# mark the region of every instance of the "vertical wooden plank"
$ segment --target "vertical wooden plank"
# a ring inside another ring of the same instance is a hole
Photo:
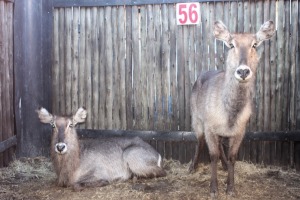
[[[127,5],[126,10],[126,92],[127,90],[126,96],[126,100],[127,104],[126,111],[127,127],[130,131],[133,127],[133,110],[132,112],[133,104],[132,106],[133,100],[132,77],[132,7]]]
[[[63,8],[59,8],[59,34],[58,32],[59,38],[59,43],[58,43],[60,59],[59,66],[59,97],[58,95],[59,101],[59,108],[58,113],[66,114],[66,101],[65,82],[65,50],[64,45],[66,40],[65,31],[65,9]]]
[[[11,103],[9,85],[10,81],[9,70],[10,66],[9,65],[9,57],[8,53],[9,47],[9,40],[10,36],[8,32],[9,31],[8,22],[7,16],[9,11],[7,8],[7,2],[5,2],[4,7],[4,18],[5,22],[3,25],[4,37],[5,39],[3,44],[2,42],[4,49],[4,73],[2,77],[4,78],[4,94],[5,98],[4,105],[4,112],[5,116],[4,117],[4,131],[2,132],[4,140],[8,139],[10,134],[11,129],[10,128],[10,105]],[[3,152],[4,156],[4,166],[8,166],[9,162],[9,154],[8,150],[7,150]]]
[[[184,56],[185,58],[184,51],[184,47],[183,49],[184,41],[183,28],[182,26],[178,26],[176,36],[177,34],[177,57],[178,71],[178,75],[177,79],[178,87],[179,115],[179,130],[185,130],[185,100],[184,102],[185,96],[184,85],[185,79],[185,75],[184,77],[185,71],[185,61]]]
[[[210,30],[209,28],[210,24],[209,23],[209,19],[207,15],[208,12],[206,12],[208,9],[208,3],[203,3],[201,7],[201,11],[202,29],[202,36],[203,48],[202,47],[203,55],[202,57],[204,59],[201,61],[202,65],[202,71],[206,71],[209,70],[208,59],[207,59],[209,55],[208,54],[208,39],[212,33],[212,32],[208,31]]]
[[[54,9],[53,14],[53,48],[54,46],[53,53],[53,59],[54,61],[52,75],[52,81],[53,79],[52,86],[53,87],[52,94],[53,99],[52,106],[52,110],[54,113],[58,113],[59,111],[59,97],[60,99],[59,93],[60,95],[59,88],[59,65],[60,61],[59,46],[59,11],[58,9]]]
[[[105,111],[107,116],[106,123],[106,129],[112,129],[112,104],[113,98],[112,100],[113,94],[112,81],[113,76],[112,75],[112,61],[113,57],[112,52],[113,52],[112,45],[112,39],[111,14],[111,10],[112,10],[110,6],[106,6],[108,7],[105,7],[105,48],[106,64],[105,62],[106,69],[105,73],[106,81],[106,96],[105,100],[106,102]]]
[[[132,57],[133,83],[133,105],[134,111],[133,109],[134,120],[133,125],[134,125],[133,129],[140,129],[140,121],[142,116],[140,96],[141,95],[140,82],[139,84],[140,77],[140,73],[141,67],[139,61],[140,52],[139,41],[140,37],[139,32],[140,34],[139,27],[139,20],[140,18],[139,13],[139,9],[137,6],[133,6],[132,9],[132,19],[131,17],[132,23]]]
[[[86,8],[80,8],[80,30],[79,53],[79,73],[78,71],[79,79],[78,78],[79,86],[79,91],[78,89],[79,96],[78,103],[81,107],[82,106],[86,107],[87,105],[85,97],[86,95],[86,88],[85,83],[86,85],[86,78],[85,80],[86,74],[85,64],[86,44]],[[86,127],[86,123],[82,123],[84,124],[80,124],[80,127]]]
[[[76,110],[80,107],[78,100],[79,96],[78,92],[79,82],[79,73],[78,75],[79,69],[79,36],[80,28],[79,30],[80,22],[80,10],[77,6],[73,8],[72,31],[72,48],[71,52],[72,60],[72,69],[71,74],[72,78],[71,83],[72,86],[71,91],[72,98],[71,107],[72,113],[77,111]]]
[[[98,7],[99,17],[99,47],[98,45],[99,51],[99,85],[100,83],[99,90],[99,107],[98,124],[100,129],[105,129],[106,122],[105,103],[105,95],[104,95],[106,92],[105,87],[106,89],[105,79],[106,75],[105,74],[106,65],[105,52],[106,51],[105,46],[105,26],[104,22],[105,18],[105,9],[104,7],[100,7],[99,9]]]
[[[85,30],[86,32],[85,43],[86,47],[85,52],[85,75],[84,79],[85,85],[85,89],[84,93],[85,99],[86,108],[89,114],[87,115],[87,119],[85,123],[87,129],[88,128],[92,128],[92,79],[91,75],[92,75],[91,71],[92,65],[91,60],[92,62],[92,57],[91,46],[92,48],[91,32],[93,27],[91,27],[91,8],[87,8],[85,17],[86,19],[86,26]]]
[[[139,63],[138,67],[140,67],[140,76],[136,77],[140,80],[138,80],[139,90],[138,94],[136,94],[136,99],[140,105],[140,113],[141,115],[139,121],[139,129],[143,130],[147,130],[148,128],[148,121],[147,123],[148,115],[148,100],[147,95],[148,91],[147,80],[147,65],[144,61],[144,58],[146,58],[147,34],[147,21],[146,23],[147,18],[147,14],[146,7],[144,5],[139,8],[140,12],[139,17],[140,15],[140,45],[139,43],[140,49],[140,54]]]
[[[119,68],[120,76],[120,82],[119,80],[120,86],[120,100],[119,98],[120,106],[120,129],[125,131],[127,122],[126,121],[126,91],[125,72],[125,55],[125,44],[126,40],[125,23],[125,7],[119,5],[118,10],[118,17],[117,21],[118,25],[118,33],[119,49],[118,47],[119,52],[118,53],[119,57],[117,58],[118,62],[117,64]]]
[[[65,50],[65,66],[64,64],[65,72],[65,81],[66,82],[62,83],[65,88],[65,92],[66,102],[65,109],[66,109],[64,114],[70,115],[73,114],[72,111],[72,95],[71,91],[72,85],[72,63],[71,52],[73,48],[72,45],[72,37],[71,33],[72,25],[72,8],[66,8],[65,11],[65,17],[64,15],[65,21],[65,34],[64,32],[65,38],[64,46]]]
[[[285,63],[284,62],[284,56],[285,58],[284,51],[285,40],[284,27],[285,22],[284,7],[284,1],[280,0],[278,1],[278,5],[277,24],[278,24],[277,31],[277,56],[278,64],[277,62],[276,81],[276,90],[275,94],[276,96],[276,130],[282,130],[282,108],[283,100],[282,96],[283,92],[283,83],[284,73],[283,75]],[[276,143],[276,162],[279,166],[281,164],[282,156],[282,144],[284,144],[280,141]]]
[[[271,70],[270,65],[270,43],[269,41],[265,41],[263,45],[264,45],[264,56],[265,54],[264,61],[264,82],[265,86],[264,91],[264,103],[263,108],[264,106],[264,110],[263,117],[264,115],[263,122],[263,130],[266,131],[270,130],[270,120],[271,116],[270,115],[270,85],[272,84],[270,81]],[[268,141],[264,141],[263,144],[263,163],[266,165],[270,165],[270,142]],[[270,1],[266,1],[263,3],[264,11],[264,22],[268,21],[270,18]]]
[[[176,30],[177,26],[174,19],[175,19],[175,5],[171,4],[169,6],[169,21],[168,25],[169,25],[170,36],[169,41],[170,39],[170,86],[171,110],[170,108],[171,114],[171,130],[178,130],[178,103],[177,82],[177,74],[176,53]],[[199,37],[196,41],[197,41],[201,40],[200,39]],[[170,146],[167,143],[166,147]]]
[[[32,117],[36,115],[35,111],[39,106],[43,106],[51,111],[51,89],[49,86],[51,83],[50,71],[52,62],[50,58],[52,46],[52,41],[51,37],[45,37],[45,33],[51,33],[52,21],[52,9],[45,9],[45,7],[50,1],[42,1],[34,0],[32,1],[19,1],[14,6],[14,16],[16,20],[14,20],[14,66],[19,66],[14,69],[15,93],[15,121],[17,129],[17,138],[18,142],[17,149],[17,156],[31,156],[46,155],[49,149],[50,133],[42,126],[38,120],[33,120]],[[48,17],[40,17],[44,15]],[[30,49],[30,53],[28,53],[28,49]]]
[[[264,106],[263,123],[263,128],[261,128],[265,131],[270,130],[270,117],[271,119],[270,110],[270,88],[271,84],[272,84],[270,80],[271,80],[270,75],[271,77],[270,58],[270,41],[265,41],[263,45],[264,45],[264,65],[261,67],[264,67],[264,82],[265,86],[264,91],[264,103],[263,108]],[[270,18],[270,1],[265,1],[264,4],[264,22],[268,21]]]
[[[162,55],[161,62],[162,72],[161,76],[162,84],[161,86],[162,90],[162,116],[164,119],[164,123],[163,130],[170,130],[170,126],[169,109],[169,86],[170,78],[169,74],[170,66],[169,67],[170,59],[170,54],[169,35],[168,12],[169,12],[167,4],[162,4],[161,9],[162,26],[161,45],[161,51]]]
[[[99,60],[99,31],[101,27],[99,25],[99,15],[97,7],[93,7],[91,11],[91,28],[92,26],[91,33],[91,75],[92,83],[91,87],[92,91],[91,114],[90,112],[91,118],[91,128],[96,129],[100,128],[99,127],[98,119],[99,119],[99,89],[99,70],[101,66]]]
[[[120,89],[119,85],[120,79],[119,67],[118,64],[117,66],[119,54],[118,56],[119,51],[118,49],[120,48],[118,39],[118,25],[117,21],[118,15],[116,6],[115,6],[113,7],[112,8],[112,24],[111,22],[112,30],[112,43],[113,57],[112,61],[113,73],[113,84],[112,89],[113,87],[113,94],[112,92],[113,97],[112,116],[112,125],[113,129],[120,129],[120,100],[119,102],[120,96],[119,98],[120,93]]]
[[[259,61],[257,68],[257,76],[256,81],[257,79],[256,86],[256,102],[257,110],[256,108],[257,120],[257,129],[258,131],[262,131],[263,125],[263,109],[264,95],[263,97],[264,89],[264,45],[261,45],[257,50]],[[258,31],[263,23],[263,5],[262,1],[258,1],[260,2],[256,2],[256,10],[257,8],[256,17],[256,32]]]
[[[284,32],[284,25],[285,21],[284,10],[284,2],[283,0],[279,0],[278,3],[278,17],[277,24],[278,22],[277,39],[277,55],[278,61],[277,70],[276,91],[276,130],[282,130],[282,106],[283,100],[282,96],[283,90],[283,86],[284,66],[285,66],[284,61],[284,47],[286,38]]]
[[[13,79],[14,81],[13,75],[13,71],[14,67],[13,62],[13,26],[14,4],[12,3],[7,2],[6,5],[7,15],[6,19],[7,23],[8,47],[7,51],[8,53],[8,65],[9,86],[8,90],[9,92],[8,96],[9,100],[9,113],[8,117],[9,121],[8,123],[9,125],[8,138],[9,138],[15,135],[14,122],[14,105],[12,99],[14,99],[14,95],[13,94],[14,90],[14,86]],[[15,147],[11,147],[8,151],[9,160],[7,161],[11,162],[12,161],[15,154]]]
[[[148,127],[151,131],[155,129],[155,123],[154,125],[155,119],[155,81],[154,72],[155,66],[153,63],[156,61],[153,61],[155,57],[155,50],[154,46],[155,36],[154,22],[153,9],[153,5],[147,5],[147,22],[148,26],[147,43],[147,53],[146,64],[148,71],[147,70],[148,78],[148,89],[147,87],[148,93],[148,98],[149,112]]]
[[[237,24],[238,28],[238,32],[244,32],[244,13],[247,11],[243,9],[246,7],[244,7],[244,3],[247,3],[244,1],[239,1],[237,6],[238,8],[237,7],[238,11],[238,17],[237,21],[238,20]]]
[[[258,131],[262,131],[263,127],[264,109],[263,105],[264,105],[264,76],[265,71],[264,66],[264,45],[261,45],[257,50],[259,61],[257,68],[257,74],[256,91],[257,91],[256,95],[256,99],[257,111],[256,109],[257,115],[257,129]],[[263,7],[263,3],[262,1],[258,1],[257,3],[256,1],[256,10],[257,8],[256,17],[256,32],[258,31],[263,23],[263,14],[264,10]],[[263,154],[264,154],[262,146],[263,143],[260,141],[258,142],[257,143],[257,162],[260,163],[262,162]]]
[[[290,8],[290,1],[284,1],[284,19],[285,17],[284,24],[284,35],[285,33],[284,49],[283,54],[284,52],[284,60],[283,73],[282,77],[283,77],[282,81],[283,83],[282,88],[283,86],[281,98],[282,98],[282,107],[281,105],[282,113],[281,111],[282,119],[282,129],[286,130],[289,128],[289,124],[288,124],[290,120],[289,117],[289,106],[290,102],[289,89],[289,82],[290,82],[289,78],[290,66],[291,66],[290,61],[290,56],[289,56],[291,52],[290,49],[291,49],[290,44],[290,17],[291,13]]]
[[[216,69],[215,60],[216,55],[215,54],[215,39],[212,30],[214,25],[215,17],[215,13],[214,6],[215,8],[214,2],[209,2],[209,22],[208,20],[209,28],[209,32],[210,34],[208,35],[209,49],[209,66],[211,70],[215,70]]]
[[[1,76],[0,85],[0,93],[1,91],[0,99],[1,113],[0,132],[1,130],[0,137],[0,141],[4,141],[6,138],[6,131],[7,133],[6,126],[6,104],[5,99],[6,95],[5,86],[6,88],[5,72],[7,67],[6,64],[6,56],[5,58],[6,45],[5,47],[7,35],[5,23],[6,19],[5,18],[5,2],[3,1],[1,2],[0,3],[0,29],[1,27],[0,34],[0,43],[4,46],[0,48],[0,78]],[[2,167],[6,164],[7,154],[5,153],[0,153],[0,167]]]
[[[189,53],[190,47],[189,43],[190,39],[189,31],[189,27],[185,26],[183,26],[183,51],[183,63],[184,63],[182,71],[183,72],[182,75],[184,75],[183,88],[184,91],[183,96],[183,101],[184,107],[181,108],[184,109],[183,115],[184,113],[184,129],[182,130],[188,130],[191,128],[189,128],[191,124],[190,119],[190,100],[189,102],[191,86],[190,85],[190,74],[191,67],[189,61],[190,63],[190,57]],[[180,144],[179,147],[181,147]]]
[[[233,33],[237,33],[238,31],[238,3],[233,1],[234,2],[229,2],[231,3],[230,6],[230,23],[228,24],[229,30]]]
[[[297,53],[299,53],[299,47],[297,50],[297,45],[299,42],[299,35],[298,38],[296,37],[299,30],[297,25],[299,22],[298,2],[296,1],[292,1],[292,7],[291,5],[292,10],[290,11],[292,20],[290,25],[291,29],[291,34],[292,36],[290,41],[291,47],[290,60],[291,58],[291,66],[290,75],[291,79],[289,87],[290,89],[290,95],[289,93],[290,99],[290,112],[289,114],[291,130],[295,130],[296,128],[296,112],[295,114],[296,104],[295,100],[296,92],[296,73]]]
[[[225,67],[225,55],[223,46],[223,42],[219,40],[215,40],[216,44],[216,69],[219,70],[224,69]],[[225,20],[224,14],[224,9],[225,3],[223,2],[217,2],[215,3],[216,9],[216,19],[214,20],[220,20],[224,22],[222,23],[226,23],[225,26],[226,24],[227,26],[227,22],[223,21]],[[226,12],[225,13],[229,13],[227,12]],[[212,24],[214,23],[213,21]]]
[[[273,84],[270,84],[270,130],[276,130],[276,98],[275,94],[276,88],[276,67],[277,65],[276,54],[277,39],[276,35],[278,34],[274,33],[276,34],[271,38],[269,42],[270,44],[270,82]],[[275,149],[276,147],[276,142],[270,142],[270,163],[271,165],[275,164],[276,157],[276,153]],[[276,22],[276,1],[270,1],[270,18],[275,24]]]
[[[155,64],[154,62],[155,70],[155,98],[156,96],[155,103],[156,113],[156,118],[155,122],[156,126],[155,128],[158,130],[163,130],[164,126],[163,111],[163,106],[162,85],[162,76],[161,78],[162,70],[162,60],[161,56],[162,51],[161,46],[161,30],[162,26],[161,17],[161,5],[154,5],[153,13],[154,19],[155,40]]]

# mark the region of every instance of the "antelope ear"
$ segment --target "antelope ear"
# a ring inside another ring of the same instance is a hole
[[[214,28],[213,33],[216,39],[220,40],[224,42],[226,46],[231,47],[232,37],[226,26],[220,21],[216,21],[214,24]]]
[[[53,115],[48,112],[45,108],[42,107],[37,110],[36,111],[38,114],[38,116],[41,122],[44,123],[52,123],[53,121]]]
[[[73,126],[77,125],[76,124],[85,122],[87,114],[87,111],[82,107],[78,109],[75,115],[73,115]]]
[[[274,35],[275,31],[275,26],[273,22],[274,21],[268,21],[266,22],[262,25],[260,29],[256,34],[257,46],[259,46],[264,40],[268,40],[269,39]]]

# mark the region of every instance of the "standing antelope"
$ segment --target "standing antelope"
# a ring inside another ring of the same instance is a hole
[[[227,186],[227,195],[234,195],[235,191],[234,184],[234,166],[238,150],[244,136],[247,123],[250,117],[252,110],[252,100],[255,84],[256,69],[258,64],[258,58],[256,49],[263,41],[272,37],[275,31],[273,21],[268,21],[264,23],[256,34],[250,34],[246,33],[238,34],[231,34],[222,22],[218,21],[214,25],[214,35],[218,40],[222,40],[226,46],[231,48],[228,53],[226,64],[226,69],[223,71],[211,71],[200,74],[193,87],[191,97],[192,126],[195,132],[198,142],[194,158],[189,169],[191,172],[195,170],[198,162],[200,144],[204,136],[208,146],[211,162],[211,172],[210,193],[213,198],[217,196],[218,192],[217,173],[217,162],[222,149],[220,143],[221,137],[229,137],[229,144],[228,157],[226,161],[228,171]]]
[[[83,187],[104,186],[115,180],[127,180],[133,176],[144,177],[157,177],[164,176],[167,174],[162,167],[162,160],[161,155],[157,152],[147,143],[137,137],[133,138],[110,138],[99,140],[85,140],[79,141],[75,128],[76,124],[84,122],[86,118],[87,113],[84,108],[79,108],[74,117],[64,117],[52,115],[44,108],[37,109],[38,116],[41,122],[51,124],[53,128],[51,143],[51,156],[56,174],[57,174],[59,186],[72,186],[75,191],[83,189]]]

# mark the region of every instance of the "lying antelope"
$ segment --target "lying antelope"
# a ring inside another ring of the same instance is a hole
[[[245,133],[246,126],[252,111],[252,100],[255,84],[256,69],[258,64],[258,57],[256,49],[262,42],[272,37],[275,31],[273,21],[268,21],[264,23],[256,34],[243,33],[239,34],[231,34],[222,22],[218,21],[214,25],[214,35],[218,40],[222,40],[227,47],[231,48],[228,53],[225,70],[219,71],[211,71],[200,74],[192,89],[191,100],[192,126],[198,141],[198,145],[194,159],[189,169],[190,171],[194,171],[197,165],[201,143],[204,136],[208,146],[211,162],[211,173],[210,192],[212,197],[216,197],[218,193],[217,172],[217,162],[222,151],[220,143],[220,138],[225,137],[229,137],[229,149],[226,161],[228,171],[227,186],[227,194],[233,195],[235,191],[234,182],[234,166],[237,154]]]
[[[100,140],[83,140],[79,141],[75,128],[78,123],[82,123],[86,120],[87,111],[83,108],[79,108],[75,115],[71,117],[63,117],[50,114],[44,107],[37,110],[38,116],[41,122],[50,124],[53,127],[51,143],[51,156],[56,174],[58,179],[58,185],[66,187],[71,185],[75,191],[81,190],[85,187],[104,186],[116,180],[127,180],[133,176],[142,177],[159,177],[164,176],[167,174],[162,167],[162,156],[147,143],[137,137],[133,138],[108,138]]]

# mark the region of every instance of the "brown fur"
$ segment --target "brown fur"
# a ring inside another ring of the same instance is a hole
[[[209,72],[205,72],[200,75],[193,87],[191,98],[192,126],[199,141],[196,151],[194,159],[189,169],[192,173],[197,166],[201,142],[204,136],[208,146],[211,160],[211,177],[210,192],[212,197],[216,197],[218,192],[217,173],[217,162],[221,154],[223,166],[228,169],[227,190],[227,194],[234,194],[235,190],[234,185],[234,164],[238,150],[244,136],[246,126],[252,111],[252,98],[255,85],[255,79],[256,69],[258,62],[258,57],[256,51],[256,47],[264,41],[270,38],[274,33],[274,27],[273,22],[269,21],[263,25],[257,34],[250,34],[246,33],[238,34],[231,34],[222,22],[215,22],[214,30],[214,34],[216,38],[223,41],[227,47],[231,47],[228,53],[226,64],[226,69],[223,71]],[[224,151],[220,142],[222,137],[229,137],[229,146],[228,157],[224,156]]]

